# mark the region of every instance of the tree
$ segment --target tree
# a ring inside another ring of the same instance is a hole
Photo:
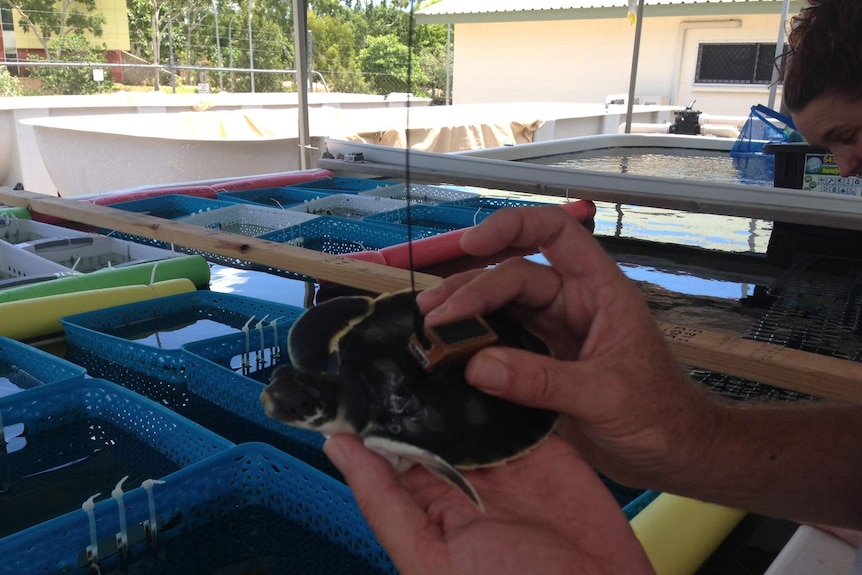
[[[23,90],[20,81],[8,71],[7,67],[4,66],[0,66],[0,97],[11,97],[23,95]]]
[[[19,24],[25,32],[33,31],[47,54],[51,54],[49,45],[52,38],[62,38],[68,35],[82,35],[88,32],[97,37],[101,36],[106,19],[104,15],[96,10],[95,0],[27,0],[6,0],[7,4],[19,14]]]
[[[45,91],[57,95],[91,94],[110,89],[112,83],[109,75],[102,69],[104,80],[100,82],[96,82],[93,77],[94,68],[78,67],[54,67],[38,66],[31,69],[31,76],[39,79],[43,82]],[[100,63],[105,61],[105,48],[95,49],[84,36],[78,35],[67,35],[53,39],[50,44],[50,51],[54,59],[59,61]],[[40,60],[40,58],[30,58],[34,60]]]
[[[377,37],[368,38],[368,45],[359,52],[359,63],[361,68],[366,75],[368,83],[374,87],[376,93],[385,94],[392,92],[405,92],[409,89],[419,94],[417,87],[425,86],[427,79],[419,66],[413,64],[410,78],[408,78],[408,63],[411,57],[409,48],[405,45],[393,34]],[[408,79],[411,85],[408,87]]]

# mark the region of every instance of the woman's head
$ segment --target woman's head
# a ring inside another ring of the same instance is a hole
[[[862,99],[862,3],[858,0],[808,0],[808,4],[791,20],[791,30],[788,41],[787,66],[784,77],[783,92],[785,104],[792,113],[803,109],[813,100],[827,93],[851,99]]]
[[[842,176],[862,174],[862,0],[808,0],[808,4],[792,21],[783,88],[784,102],[794,119],[797,127],[809,143],[826,147],[834,154]]]

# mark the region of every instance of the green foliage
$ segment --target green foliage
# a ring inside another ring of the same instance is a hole
[[[408,47],[400,42],[396,35],[388,35],[369,38],[367,46],[359,52],[359,63],[361,68],[366,75],[368,83],[374,87],[376,93],[383,94],[394,92],[401,92],[412,91],[416,96],[424,92],[423,86],[427,85],[427,78],[421,68],[414,63],[408,79],[408,64],[410,60],[410,51]]]
[[[5,66],[0,66],[0,97],[11,97],[23,95],[23,89],[18,78],[10,74],[8,70]]]
[[[97,37],[101,36],[106,19],[104,15],[96,10],[96,4],[95,0],[29,0],[5,0],[6,4],[20,15],[19,24],[25,32],[33,31],[38,38],[47,53],[49,49],[51,38],[61,38],[68,35],[80,35],[88,32]]]
[[[412,91],[416,94],[437,94],[441,91],[440,69],[444,70],[442,82],[445,86],[445,61],[446,27],[437,25],[415,26],[410,38],[410,0],[309,0],[308,26],[312,34],[311,68],[322,74],[330,91],[383,94],[406,90],[407,54],[413,52]],[[176,64],[218,64],[219,56],[216,46],[220,44],[222,65],[229,67],[232,55],[234,68],[250,67],[247,11],[251,2],[254,69],[295,69],[292,3],[281,0],[216,0],[218,8],[218,43],[212,0],[126,0],[129,11],[132,52],[148,60],[167,64],[169,49],[167,29],[167,12],[172,15],[175,59]],[[287,75],[255,73],[255,91],[284,89],[281,81],[294,79]],[[232,89],[229,73],[224,73],[225,88],[237,91],[250,91],[249,73],[235,73]],[[212,71],[208,76],[211,86],[218,80]],[[154,10],[158,27],[154,30]]]
[[[35,66],[30,68],[30,75],[41,80],[44,85],[44,92],[58,95],[91,94],[111,90],[112,82],[108,71],[104,69],[104,81],[100,83],[93,79],[93,68],[87,67],[69,67]],[[104,62],[106,57],[104,47],[96,48],[90,45],[87,39],[79,35],[60,36],[49,43],[49,50],[52,56],[51,60],[59,62],[88,62],[97,63]],[[45,59],[30,57],[31,61],[40,61]]]

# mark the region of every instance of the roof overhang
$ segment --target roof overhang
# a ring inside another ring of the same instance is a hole
[[[547,21],[626,18],[628,11],[628,2],[614,2],[615,6],[594,6],[534,9],[502,10],[487,10],[462,8],[450,1],[437,3],[425,9],[416,12],[415,17],[418,24],[496,23],[509,22]],[[782,9],[782,0],[726,0],[667,2],[656,3],[646,0],[644,7],[643,18],[660,17],[699,17],[734,16],[752,14],[780,14]],[[791,0],[791,14],[798,12],[804,5],[803,0]],[[448,11],[444,6],[453,6]]]

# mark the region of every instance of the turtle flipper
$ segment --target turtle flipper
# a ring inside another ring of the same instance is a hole
[[[364,444],[367,448],[384,457],[399,472],[405,471],[414,464],[420,464],[433,473],[464,493],[479,510],[484,512],[484,507],[477,492],[467,479],[456,468],[434,453],[410,444],[379,436],[369,436],[364,439]]]

